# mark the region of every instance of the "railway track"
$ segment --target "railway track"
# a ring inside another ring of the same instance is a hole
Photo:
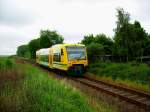
[[[101,91],[107,94],[111,95],[115,97],[117,97],[122,100],[128,102],[137,106],[144,109],[149,112],[150,112],[150,94],[148,93],[147,93],[140,91],[129,88],[116,85],[112,84],[106,82],[93,79],[86,77],[82,78],[71,78],[71,80],[73,80],[77,82],[79,82],[87,86],[95,89],[99,91]]]
[[[106,82],[105,81],[92,79],[88,77],[82,77],[78,78],[70,77],[63,77],[77,82],[78,82],[92,88],[110,95],[118,98],[124,101],[128,102],[146,110],[146,112],[150,112],[150,93],[145,92],[133,89],[127,87],[121,86]],[[25,61],[31,64],[33,64],[37,66],[38,66],[34,61],[24,60]],[[46,70],[49,70],[47,69],[43,68]]]

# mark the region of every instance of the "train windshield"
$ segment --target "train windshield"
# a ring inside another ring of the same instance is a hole
[[[68,56],[68,60],[85,60],[86,58],[86,52],[85,47],[79,46],[68,46],[70,47],[66,47]]]

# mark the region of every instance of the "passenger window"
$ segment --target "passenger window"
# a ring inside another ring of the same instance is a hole
[[[54,53],[54,57],[53,57],[55,62],[60,62],[61,61],[60,58],[60,53]]]

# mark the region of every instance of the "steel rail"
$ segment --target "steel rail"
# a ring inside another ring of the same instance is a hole
[[[86,78],[70,78],[70,79],[83,84],[87,86],[97,90],[100,91],[104,92],[115,97],[117,97],[122,100],[136,105],[146,110],[150,110],[150,102],[149,103],[142,101],[140,101],[134,98],[130,97],[131,95],[129,96],[125,94],[126,95],[122,94],[121,94],[115,91],[114,92],[112,88],[111,88],[112,86],[110,86],[107,88],[103,86],[100,86],[99,81],[95,80],[95,81],[90,80]],[[140,94],[140,97],[144,98],[143,97],[140,92],[139,94],[138,92],[138,97]],[[132,95],[136,95],[137,95],[137,92],[136,92],[133,94],[133,90],[132,92]],[[150,101],[150,100],[149,98],[145,101]],[[127,89],[128,88],[125,89],[128,93]],[[113,85],[113,88],[114,88],[115,85]],[[106,82],[105,84],[107,85]],[[130,93],[130,90],[129,91]],[[145,99],[145,96],[144,97]]]
[[[101,83],[106,85],[111,86],[115,88],[121,89],[122,90],[129,91],[129,92],[137,94],[148,98],[149,100],[150,98],[150,93],[143,91],[138,90],[136,89],[132,89],[128,87],[123,86],[111,83],[106,82],[106,81],[101,80],[97,80],[86,76],[84,76],[84,78],[95,82]]]

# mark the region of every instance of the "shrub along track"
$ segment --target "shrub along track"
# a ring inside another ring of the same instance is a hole
[[[103,81],[99,80],[97,80],[87,77],[73,78],[75,77],[67,77],[63,76],[63,78],[65,78],[69,80],[74,80],[72,81],[78,82],[89,87],[97,90],[98,91],[102,91],[102,92],[110,95],[116,98],[116,97],[120,99],[121,100],[128,102],[131,104],[133,104],[140,108],[144,109],[145,112],[149,112],[150,110],[150,93],[145,92],[137,90],[122,86],[117,85]],[[26,59],[22,59],[22,61],[28,62],[37,66],[38,66],[34,61],[30,61]],[[49,69],[43,69],[47,71]],[[55,75],[59,77],[57,74]]]

